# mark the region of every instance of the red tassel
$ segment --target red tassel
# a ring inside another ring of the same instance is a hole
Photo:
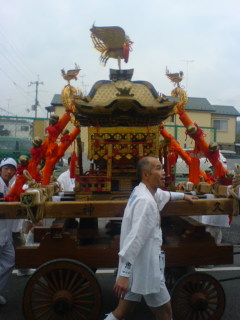
[[[172,168],[174,168],[176,164],[178,156],[177,152],[171,152],[173,153],[169,153],[167,157],[168,169],[168,170],[167,174],[171,174],[172,170]]]
[[[127,63],[129,58],[129,52],[132,51],[131,45],[134,43],[130,41],[129,42],[125,42],[123,46],[123,56],[125,63]]]
[[[200,181],[200,162],[199,158],[195,157],[191,157],[191,161],[189,167],[189,181],[195,184],[198,184]]]

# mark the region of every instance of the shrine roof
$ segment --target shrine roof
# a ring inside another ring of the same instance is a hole
[[[133,126],[155,125],[164,120],[171,114],[174,112],[175,101],[171,101],[164,97],[159,96],[152,84],[146,81],[116,80],[118,81],[101,80],[94,84],[88,96],[84,98],[76,97],[74,100],[76,110],[75,117],[84,125],[117,126]]]

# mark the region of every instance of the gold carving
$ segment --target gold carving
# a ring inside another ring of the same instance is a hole
[[[72,86],[68,85],[64,87],[61,94],[62,98],[62,102],[66,110],[71,112],[75,111],[75,107],[73,101],[74,103],[74,96],[78,95],[77,94],[77,90]]]
[[[173,90],[172,90],[171,94],[173,98],[178,98],[179,100],[179,101],[175,107],[177,113],[177,110],[181,111],[185,110],[186,104],[187,106],[188,98],[186,93],[182,88],[178,87]]]

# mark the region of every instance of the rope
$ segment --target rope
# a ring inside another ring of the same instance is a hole
[[[33,224],[37,224],[39,221],[43,219],[44,213],[44,204],[48,198],[47,190],[45,188],[41,188],[41,185],[34,180],[31,176],[27,170],[24,170],[23,174],[26,178],[29,181],[25,182],[27,183],[29,187],[28,192],[23,193],[20,200],[21,206],[25,208],[27,213],[27,218],[33,222]],[[35,203],[34,201],[35,197],[33,196],[33,192],[31,195],[31,190],[38,190],[40,194],[40,202],[42,203]]]

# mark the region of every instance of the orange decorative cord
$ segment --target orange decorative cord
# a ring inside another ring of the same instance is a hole
[[[71,117],[70,112],[65,112],[60,119],[55,125],[47,127],[46,130],[48,133],[48,135],[42,145],[45,152],[46,152],[47,149],[50,142],[55,142],[57,138],[68,123],[71,119]]]
[[[19,165],[17,168],[17,175],[15,183],[9,191],[7,195],[7,196],[4,197],[5,201],[13,202],[17,202],[20,201],[20,194],[23,193],[23,185],[27,182],[27,178],[25,177],[23,173],[27,168],[27,166],[25,166]]]
[[[40,182],[42,177],[41,176],[39,172],[38,167],[44,157],[44,150],[43,146],[41,146],[39,147],[30,149],[31,157],[31,158],[28,165],[28,169],[27,169],[32,177],[36,182]]]
[[[80,132],[80,128],[74,128],[72,132],[73,133],[68,134],[68,138],[66,139],[58,145],[54,144],[51,144],[50,149],[48,149],[48,154],[46,154],[46,162],[44,167],[42,171],[43,173],[43,179],[42,183],[43,185],[47,185],[50,183],[50,179],[53,173],[54,168],[57,162],[63,157],[65,152],[71,144],[76,138],[79,134]]]
[[[195,184],[199,184],[200,182],[200,162],[199,158],[195,157],[191,157],[191,160],[189,166],[189,181]]]
[[[203,152],[206,158],[210,161],[214,168],[214,177],[220,177],[225,175],[227,171],[223,166],[221,162],[214,152],[209,151],[209,146],[205,139],[204,134],[200,128],[195,124],[192,121],[186,113],[186,112],[182,110],[178,110],[179,117],[184,126],[187,128],[191,125],[194,125],[197,131],[193,134],[188,133],[190,137],[194,139],[198,149]]]
[[[166,131],[162,125],[160,127],[160,134],[166,139],[170,140],[170,142],[171,148],[178,152],[178,153],[190,168],[192,158],[188,153],[183,150],[179,144],[174,138],[173,136]],[[212,181],[207,177],[206,173],[201,170],[199,170],[199,174],[202,176],[205,181],[211,184],[212,184]],[[190,181],[194,183],[193,181],[189,180]],[[194,180],[196,179],[195,177]],[[190,177],[189,178],[190,180]]]
[[[71,117],[70,112],[65,112],[60,119],[55,125],[46,127],[46,131],[48,132],[48,135],[45,140],[40,147],[36,148],[31,148],[30,152],[31,154],[31,158],[29,162],[27,170],[28,170],[33,179],[34,179],[38,182],[40,182],[42,178],[42,177],[39,172],[38,167],[43,159],[44,159],[47,154],[48,158],[50,154],[56,153],[56,146],[55,142],[58,137],[62,131],[71,119]]]

